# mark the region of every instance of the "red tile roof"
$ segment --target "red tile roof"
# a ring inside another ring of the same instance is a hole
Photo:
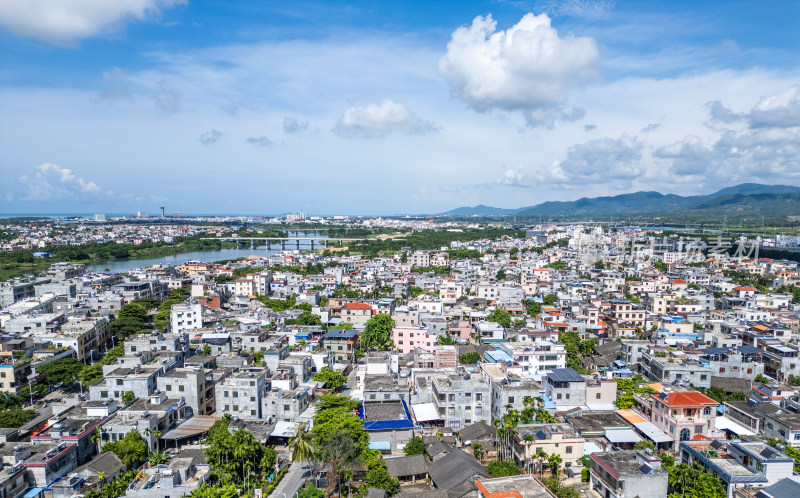
[[[371,310],[372,308],[371,306],[363,303],[357,302],[353,302],[351,303],[347,303],[344,307],[348,309],[354,309]]]
[[[666,398],[663,398],[656,394],[650,395],[670,408],[677,407],[711,406],[719,406],[718,402],[699,392],[690,391],[688,392],[670,392]]]

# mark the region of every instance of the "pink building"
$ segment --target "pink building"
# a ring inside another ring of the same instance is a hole
[[[418,348],[428,352],[434,352],[438,337],[433,334],[429,334],[427,328],[411,327],[395,327],[392,331],[392,341],[395,345],[398,351],[402,354],[406,354]]]
[[[448,332],[452,338],[457,340],[460,339],[466,340],[470,340],[473,330],[468,321],[458,321],[457,323],[453,324],[448,328]]]

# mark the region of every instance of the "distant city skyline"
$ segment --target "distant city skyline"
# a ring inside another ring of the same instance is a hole
[[[708,193],[743,182],[800,185],[800,36],[796,27],[800,5],[793,2],[650,2],[580,0],[529,2],[295,2],[288,6],[252,1],[221,3],[179,0],[138,0],[131,2],[14,0],[0,3],[0,213],[115,213],[146,212],[224,213],[389,215],[435,213],[478,204],[507,208],[644,190],[685,195]]]

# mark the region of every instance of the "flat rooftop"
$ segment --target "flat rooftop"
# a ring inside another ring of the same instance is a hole
[[[406,414],[401,402],[399,401],[389,401],[387,402],[368,402],[363,404],[364,407],[365,421],[383,421],[406,420]]]
[[[520,475],[518,476],[504,477],[492,479],[480,479],[477,484],[480,490],[481,486],[487,493],[499,493],[516,491],[523,498],[551,498],[555,496],[534,476],[530,475]]]

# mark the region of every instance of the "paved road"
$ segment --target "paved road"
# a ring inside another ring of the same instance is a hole
[[[269,496],[269,498],[290,498],[295,496],[303,486],[309,474],[310,469],[306,466],[298,462],[293,462],[288,471],[278,485]]]

